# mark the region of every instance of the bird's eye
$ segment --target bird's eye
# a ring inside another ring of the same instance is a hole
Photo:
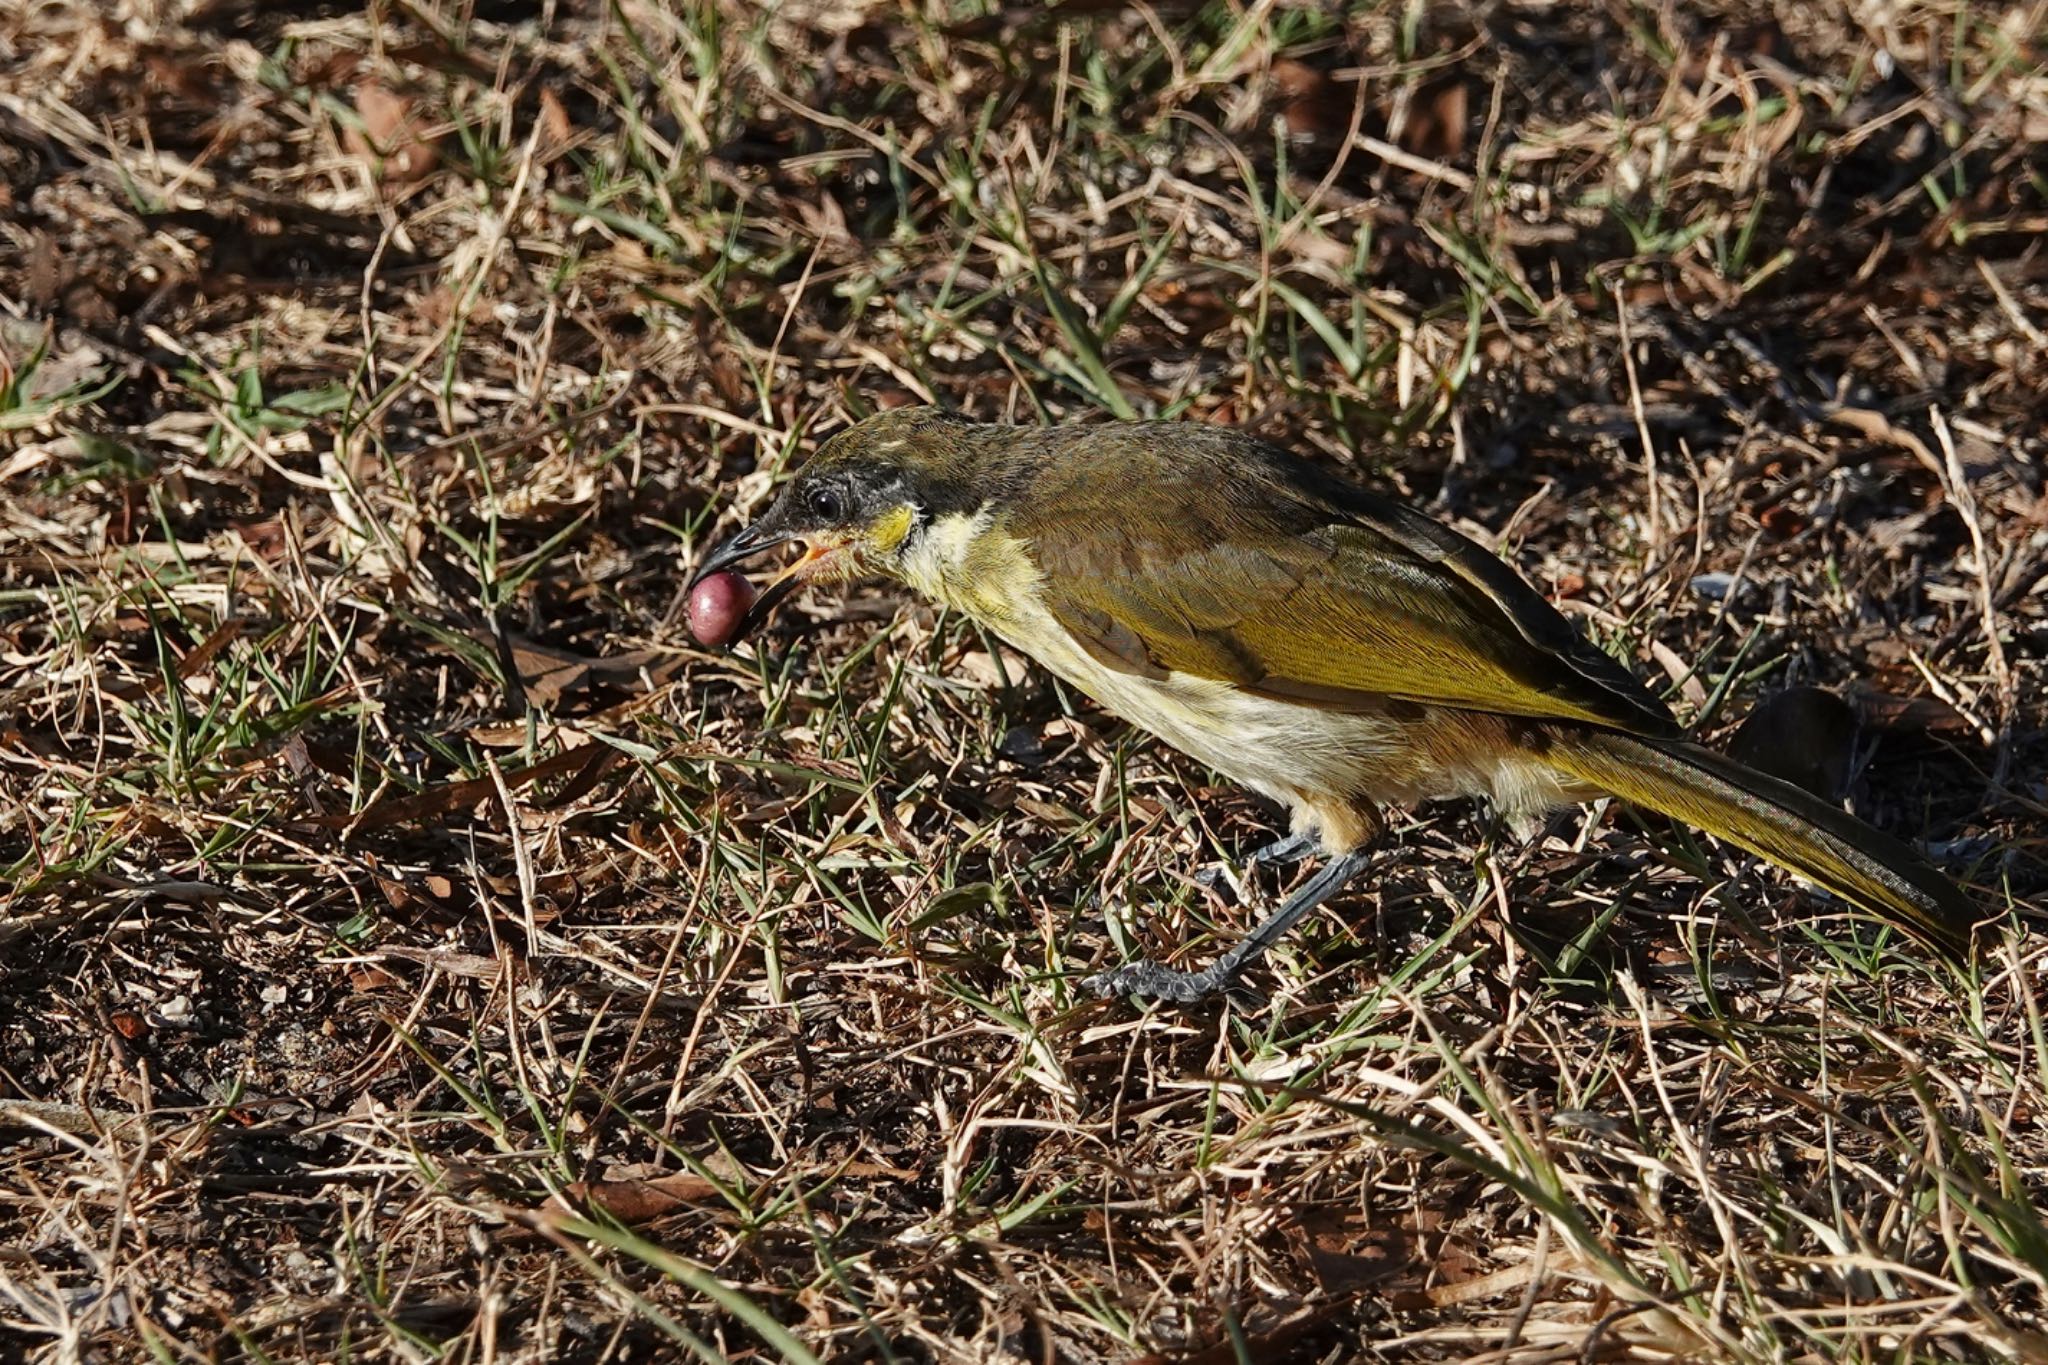
[[[819,520],[830,523],[840,521],[844,514],[844,502],[839,492],[828,487],[820,487],[810,491],[806,498],[809,509]]]

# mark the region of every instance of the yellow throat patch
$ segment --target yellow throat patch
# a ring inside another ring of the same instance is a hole
[[[884,513],[872,524],[867,537],[874,551],[883,554],[894,553],[913,529],[916,519],[915,509],[906,503]]]

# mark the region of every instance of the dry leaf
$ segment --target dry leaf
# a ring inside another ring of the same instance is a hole
[[[1453,162],[1461,156],[1465,148],[1469,116],[1469,100],[1465,80],[1454,74],[1416,91],[1397,140],[1403,149],[1434,161]]]
[[[543,146],[551,151],[561,149],[574,138],[575,129],[561,101],[552,88],[542,86],[539,95],[539,120]]]
[[[717,1186],[705,1178],[689,1173],[675,1173],[646,1179],[594,1182],[576,1182],[566,1186],[566,1193],[577,1201],[602,1209],[621,1221],[629,1224],[649,1221],[681,1208],[710,1203],[723,1203]]]
[[[352,989],[358,993],[368,993],[395,988],[403,984],[398,977],[378,966],[367,963],[354,963],[348,967],[347,972]]]
[[[355,105],[361,127],[350,125],[344,129],[344,142],[350,152],[367,161],[376,177],[385,183],[403,185],[417,182],[433,172],[438,162],[438,141],[427,134],[425,120],[417,115],[415,101],[372,79],[363,79],[355,88]]]
[[[1778,691],[1755,708],[1729,745],[1729,756],[1831,802],[1840,799],[1847,785],[1857,733],[1857,715],[1848,703],[1833,693],[1817,687],[1801,686]]]

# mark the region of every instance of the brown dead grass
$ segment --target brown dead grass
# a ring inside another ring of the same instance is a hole
[[[0,1357],[625,1361],[671,1355],[907,1359],[2037,1359],[2048,1353],[2043,976],[2044,851],[2048,101],[2042,5],[1443,9],[788,6],[329,6],[54,2],[0,13]],[[1022,422],[1145,412],[1238,423],[1297,444],[1490,540],[1722,742],[1759,707],[1781,724],[1765,755],[1845,773],[1858,811],[1928,847],[2013,929],[1965,980],[1685,832],[1596,810],[1521,848],[1448,808],[1401,824],[1384,880],[1326,910],[1259,978],[1271,998],[1159,1013],[1077,999],[1074,979],[1137,949],[1208,955],[1252,915],[1186,875],[1259,840],[1271,813],[1059,691],[970,628],[875,588],[790,609],[758,655],[697,650],[677,627],[681,567],[825,433],[873,406],[927,398]],[[1794,683],[1850,697],[1855,747],[1783,707]]]

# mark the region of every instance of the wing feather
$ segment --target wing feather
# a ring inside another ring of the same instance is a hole
[[[1493,554],[1429,518],[1330,478],[1295,456],[1228,430],[1173,424],[1164,428],[1136,428],[1105,447],[1099,428],[1089,458],[1048,459],[1010,522],[1041,570],[1045,603],[1066,630],[1105,666],[1148,676],[1179,673],[1234,683],[1260,694],[1339,709],[1361,709],[1397,699],[1539,718],[1574,719],[1653,737],[1677,731],[1668,710],[1626,669],[1583,639],[1546,600]],[[1136,489],[1145,500],[1136,515],[1125,502]],[[1162,456],[1161,439],[1180,443]]]

